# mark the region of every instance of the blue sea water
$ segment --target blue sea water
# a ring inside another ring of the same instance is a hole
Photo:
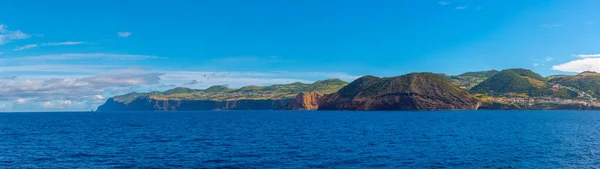
[[[67,113],[0,113],[0,168],[595,168],[600,167],[600,112],[590,111],[437,111],[415,112],[289,111],[201,111],[197,112],[115,112],[105,113],[95,112]]]

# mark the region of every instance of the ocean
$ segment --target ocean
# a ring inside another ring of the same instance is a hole
[[[0,168],[239,168],[243,169],[250,168],[596,168],[600,167],[600,111],[428,111],[416,112],[314,111],[199,111],[195,112],[62,112],[40,113],[0,113]]]

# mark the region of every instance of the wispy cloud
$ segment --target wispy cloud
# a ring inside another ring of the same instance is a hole
[[[16,49],[12,49],[15,51],[19,51],[35,48],[39,46],[36,44],[30,44],[28,45],[27,45],[15,48]]]
[[[549,28],[555,28],[564,26],[565,25],[557,24],[542,24],[544,25],[540,25],[540,27]]]
[[[468,8],[468,6],[458,6],[454,9],[459,10],[464,10]]]
[[[30,56],[11,58],[4,59],[0,61],[20,61],[27,60],[31,61],[58,60],[73,60],[94,59],[99,59],[122,60],[134,60],[157,59],[166,59],[165,57],[161,57],[148,55],[137,55],[123,54],[101,53],[72,53],[68,54],[54,54],[44,55]]]
[[[30,35],[25,33],[20,30],[13,31],[6,29],[8,28],[6,25],[0,24],[0,45],[1,45],[12,42],[12,41],[17,40],[26,39],[30,37],[32,36]]]
[[[450,3],[451,2],[443,1],[439,1],[438,4],[443,5],[449,5]]]
[[[532,59],[535,61],[532,65],[533,67],[544,66],[548,63],[554,60],[554,58],[552,57],[547,57],[543,59]]]
[[[108,70],[120,69],[123,67],[109,66],[87,65],[76,65],[58,64],[54,65],[46,64],[37,65],[25,64],[27,65],[4,66],[0,66],[0,73],[10,73],[21,72],[25,73],[30,72],[36,76],[42,76],[55,77],[60,76],[56,74],[66,74],[64,73],[73,74],[89,74],[101,72],[105,72]]]
[[[591,25],[597,23],[594,21],[590,21],[585,23],[588,25]]]
[[[118,37],[124,38],[128,38],[127,37],[131,36],[132,33],[130,32],[119,32],[117,33]]]
[[[65,42],[57,42],[49,43],[35,44],[31,44],[20,47],[13,49],[15,51],[20,51],[29,49],[36,48],[40,46],[58,46],[71,45],[75,45],[84,44],[84,42],[74,41],[69,41]]]
[[[591,58],[600,57],[600,54],[576,54],[572,56],[574,56],[580,58]]]
[[[46,46],[55,46],[70,45],[75,45],[84,44],[84,42],[78,41],[68,41],[64,42],[58,42],[48,43],[44,43],[41,45]]]

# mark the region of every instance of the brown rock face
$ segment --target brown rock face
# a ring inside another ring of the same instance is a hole
[[[319,102],[323,95],[315,91],[309,93],[305,92],[299,93],[297,96],[286,105],[279,108],[279,109],[286,110],[317,110],[319,105]]]
[[[389,78],[381,78],[370,76],[361,77],[333,94],[325,95],[320,101],[319,106],[319,110],[476,110],[478,107],[478,102],[467,92],[455,86],[442,77],[438,75],[430,73],[410,73],[412,74]]]

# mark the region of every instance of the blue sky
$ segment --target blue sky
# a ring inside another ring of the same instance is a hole
[[[177,86],[204,88],[212,85],[225,84],[235,87],[246,85],[265,85],[278,83],[307,82],[329,78],[339,78],[350,81],[361,75],[394,76],[412,72],[441,72],[451,74],[492,69],[529,68],[544,75],[571,74],[587,70],[600,71],[600,10],[596,10],[600,2],[591,0],[571,1],[558,0],[502,1],[460,0],[436,1],[432,0],[380,1],[326,1],[322,0],[290,1],[271,0],[259,1],[240,0],[204,1],[119,1],[115,0],[91,1],[52,1],[6,0],[0,6],[0,89],[0,111],[90,110],[112,95],[133,91],[165,90]]]

